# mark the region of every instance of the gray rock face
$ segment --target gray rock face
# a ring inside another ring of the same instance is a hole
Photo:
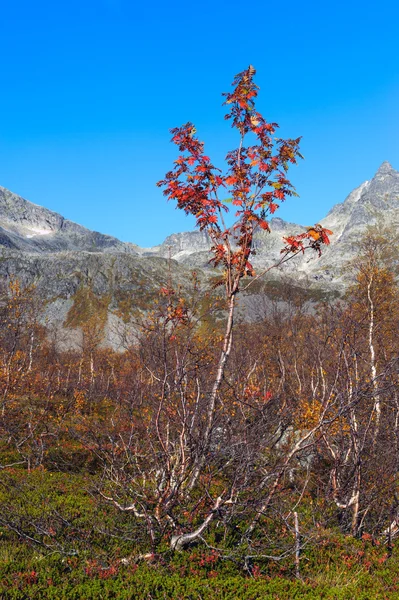
[[[206,267],[210,259],[209,250],[211,246],[211,242],[206,232],[196,231],[190,231],[192,232],[175,233],[167,237],[161,245],[151,248],[138,250],[142,256],[151,256],[155,255],[176,260],[181,263],[193,267]]]
[[[33,283],[39,296],[43,301],[43,322],[57,339],[60,347],[81,346],[81,333],[79,329],[79,312],[83,321],[95,311],[107,310],[103,343],[117,348],[126,334],[123,311],[136,309],[136,314],[148,310],[159,291],[169,278],[169,246],[175,244],[174,254],[181,249],[182,242],[174,240],[174,235],[158,248],[144,250],[133,244],[124,243],[113,237],[94,232],[68,220],[56,213],[34,204],[0,186],[0,280],[4,282],[18,278],[24,287]],[[190,272],[173,260],[173,284],[185,287],[190,279]],[[82,301],[88,289],[99,301],[93,303]],[[196,233],[185,235],[187,247],[192,236],[196,237]]]
[[[70,251],[105,252],[123,252],[138,254],[134,244],[125,244],[113,237],[89,230],[47,209],[34,204],[0,186],[0,246],[31,253]]]
[[[42,252],[30,253],[4,248],[0,252],[0,281],[5,282],[11,279],[18,279],[23,287],[33,284],[36,292],[41,301],[42,314],[41,321],[52,332],[60,347],[79,347],[81,343],[80,325],[93,315],[104,319],[104,345],[119,348],[129,329],[125,322],[125,316],[132,311],[135,317],[145,314],[158,296],[160,288],[166,284],[169,278],[169,260],[157,256],[144,258],[133,254],[118,252]],[[183,289],[188,288],[191,272],[173,260],[172,275],[172,284]]]
[[[323,226],[333,231],[330,246],[323,248],[322,258],[308,254],[297,257],[282,267],[281,271],[286,275],[294,275],[297,282],[308,285],[317,284],[342,290],[346,285],[342,271],[342,267],[356,256],[358,249],[358,243],[368,226],[384,224],[399,230],[399,174],[388,162],[384,162],[371,181],[366,181],[350,193],[344,202],[335,205],[321,222]],[[304,231],[304,227],[274,217],[270,223],[271,234],[260,230],[255,236],[254,245],[256,252],[252,262],[258,271],[265,269],[276,263],[281,255],[280,251],[284,245],[283,237],[298,234]],[[189,266],[205,266],[210,256],[205,252],[211,246],[204,235],[201,239],[199,233],[175,234],[168,239],[172,258]],[[166,242],[156,250],[161,252]]]
[[[206,233],[197,231],[171,234],[160,246],[145,249],[90,230],[65,219],[61,215],[31,203],[0,186],[0,276],[4,281],[17,277],[24,284],[35,284],[43,301],[46,323],[58,328],[58,335],[63,329],[69,344],[79,345],[79,333],[69,321],[71,312],[81,289],[90,289],[96,297],[105,299],[108,313],[104,343],[117,347],[120,342],[115,332],[122,324],[121,307],[134,307],[144,312],[172,272],[174,285],[188,286],[192,269],[202,269],[209,274],[210,240]],[[356,256],[359,240],[369,225],[388,224],[392,228],[399,228],[399,174],[388,162],[384,162],[371,181],[365,182],[348,195],[345,201],[334,206],[320,224],[334,232],[330,246],[325,248],[321,259],[311,255],[297,256],[281,269],[284,277],[292,276],[297,284],[316,285],[329,289],[342,290],[345,285],[341,267]],[[283,237],[303,232],[304,227],[275,218],[270,221],[271,233],[261,231],[256,234],[254,244],[256,252],[253,261],[258,272],[275,264],[284,245]],[[273,270],[273,278],[279,278],[279,271]]]
[[[308,274],[315,276],[318,266],[322,277],[326,271],[335,278],[340,278],[343,265],[357,255],[359,241],[369,226],[388,226],[394,231],[398,231],[399,225],[399,172],[393,169],[389,162],[384,162],[380,167],[371,181],[366,181],[351,193],[343,203],[335,205],[321,222],[322,225],[332,230],[334,234],[331,239],[331,245],[316,264],[312,264],[308,270]]]

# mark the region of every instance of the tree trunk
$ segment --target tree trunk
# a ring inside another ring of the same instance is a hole
[[[232,344],[235,302],[235,292],[230,295],[228,316],[222,350],[219,360],[216,376],[209,398],[206,417],[206,427],[201,442],[200,452],[199,452],[188,487],[188,491],[191,491],[196,484],[206,460],[206,453],[208,449],[211,434],[213,426],[216,409],[217,397],[224,374],[226,365],[231,351]]]

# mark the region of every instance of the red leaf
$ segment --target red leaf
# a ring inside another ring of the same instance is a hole
[[[259,226],[264,230],[268,231],[270,230],[269,225],[265,220],[260,220],[259,222]]]

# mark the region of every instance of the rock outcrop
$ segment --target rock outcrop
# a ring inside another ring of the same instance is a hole
[[[28,253],[55,253],[65,251],[108,252],[118,252],[134,254],[138,255],[137,248],[134,244],[124,243],[113,237],[89,230],[80,225],[66,219],[59,214],[30,202],[0,186],[0,246]]]

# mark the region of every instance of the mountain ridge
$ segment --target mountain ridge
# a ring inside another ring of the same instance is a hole
[[[139,256],[157,256],[174,259],[185,264],[190,264],[189,257],[198,253],[208,253],[211,244],[207,234],[198,230],[171,234],[162,242],[154,247],[142,248],[135,244],[121,241],[114,237],[90,230],[65,218],[60,214],[35,204],[0,186],[0,247],[34,253],[68,251],[111,252],[125,252]],[[371,180],[363,182],[348,195],[344,201],[334,205],[320,223],[334,232],[331,241],[332,248],[354,230],[359,230],[381,218],[381,213],[385,211],[390,213],[398,211],[394,221],[399,223],[399,172],[394,169],[388,161],[384,161]],[[271,233],[272,238],[278,235],[280,247],[282,237],[297,233],[304,229],[301,225],[290,223],[278,217],[273,217],[270,222]],[[255,237],[255,246],[259,255],[254,262],[265,264],[265,251],[274,254],[275,249],[268,239],[270,234],[259,231]]]
[[[48,209],[32,203],[0,186],[0,275],[5,283],[13,278],[19,278],[23,285],[34,284],[43,301],[44,311],[43,320],[52,324],[67,338],[66,347],[81,343],[79,324],[70,319],[71,312],[78,314],[83,290],[91,290],[95,297],[106,299],[107,312],[105,343],[114,347],[120,345],[121,335],[115,333],[118,328],[126,329],[124,318],[120,316],[127,306],[144,314],[157,295],[159,289],[172,275],[174,285],[187,290],[194,268],[205,283],[214,271],[209,265],[211,243],[206,233],[200,231],[173,233],[157,246],[150,248],[143,248],[85,228]],[[342,267],[356,256],[359,241],[368,226],[380,224],[399,229],[399,173],[385,160],[371,180],[364,182],[350,193],[343,202],[335,204],[320,223],[333,231],[330,246],[324,248],[320,258],[315,254],[299,255],[282,269],[274,270],[271,275],[275,281],[287,276],[298,285],[310,290],[316,287],[328,293],[342,293],[347,285]],[[277,217],[271,220],[271,232],[258,231],[254,237],[255,254],[252,261],[258,273],[271,266],[279,259],[284,236],[302,233],[304,228],[296,224],[287,222]],[[251,312],[250,301],[244,298],[243,311]]]
[[[75,251],[112,251],[112,249],[123,252],[137,253],[133,244],[122,242],[114,237],[90,230],[76,223],[65,218],[60,214],[33,203],[10,191],[0,185],[0,245],[12,249],[35,253],[36,252],[56,252],[68,250]]]

